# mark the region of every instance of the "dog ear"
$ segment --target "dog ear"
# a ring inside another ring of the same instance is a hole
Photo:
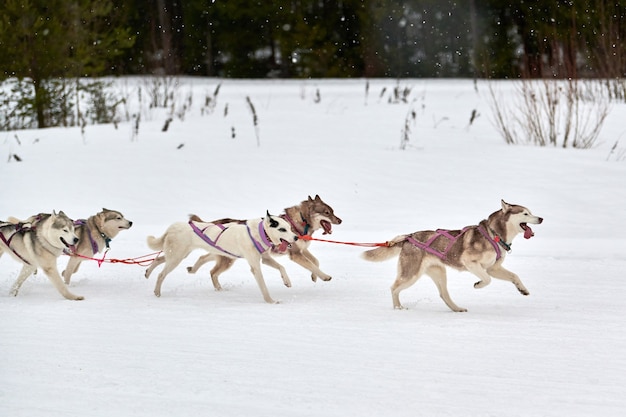
[[[272,228],[274,228],[278,227],[279,223],[277,220],[273,219],[268,210],[266,212],[267,218],[269,221],[269,226]]]
[[[503,213],[507,213],[511,208],[511,205],[507,203],[503,200],[501,200],[501,204]]]
[[[103,227],[106,220],[106,212],[104,211],[102,211],[95,216],[95,218],[97,225],[101,228]]]
[[[321,201],[321,199],[318,194],[316,194],[315,199],[315,201]]]

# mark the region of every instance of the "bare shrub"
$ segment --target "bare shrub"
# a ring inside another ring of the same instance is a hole
[[[157,107],[167,108],[171,105],[175,98],[179,85],[179,81],[177,77],[171,76],[156,76],[152,77],[146,77],[144,80],[144,85],[150,99],[149,106],[151,108],[159,108]]]
[[[401,138],[400,149],[405,150],[409,143],[411,137],[412,131],[411,126],[414,126],[416,122],[417,114],[412,105],[405,117],[404,124],[403,128],[401,132]]]
[[[249,96],[246,96],[246,100],[252,115],[253,119],[253,124],[255,132],[257,142],[257,146],[260,146],[260,139],[259,126],[257,113],[255,107],[252,102]]]
[[[522,80],[515,87],[513,98],[505,98],[496,91],[493,84],[489,84],[489,105],[492,111],[493,122],[507,144],[531,144],[539,146],[556,146],[588,149],[595,145],[605,120],[610,111],[611,105],[605,89],[600,82],[589,80],[578,80],[573,79],[565,81],[545,80]]]

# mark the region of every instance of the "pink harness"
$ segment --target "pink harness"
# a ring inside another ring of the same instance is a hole
[[[500,240],[498,237],[497,240],[492,239],[482,226],[467,226],[461,230],[459,234],[455,236],[452,235],[450,230],[437,229],[431,238],[430,238],[425,242],[420,242],[410,236],[406,238],[410,243],[419,248],[442,259],[447,259],[447,255],[451,248],[462,235],[467,231],[475,227],[476,227],[481,234],[491,243],[496,253],[496,260],[500,259],[502,254],[498,244]],[[440,237],[446,237],[449,241],[447,247],[441,252],[431,247],[433,242]]]

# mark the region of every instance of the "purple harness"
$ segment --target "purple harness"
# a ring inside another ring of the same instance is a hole
[[[463,228],[457,236],[452,235],[449,230],[437,229],[431,238],[430,238],[425,242],[420,242],[410,236],[406,239],[415,246],[442,259],[446,259],[449,251],[456,241],[467,231],[475,227],[476,226],[468,226]],[[501,252],[497,242],[493,240],[483,228],[482,226],[478,226],[477,229],[492,245],[496,253],[496,260],[501,259]],[[443,253],[431,247],[433,242],[440,237],[448,238],[449,242]]]
[[[32,265],[23,257],[13,248],[12,248],[10,244],[14,236],[20,233],[30,232],[30,231],[34,230],[34,227],[24,227],[22,223],[15,225],[9,224],[15,227],[14,233],[7,239],[2,231],[0,231],[0,238],[9,249],[20,259],[27,265]]]
[[[192,229],[201,239],[214,248],[224,253],[237,258],[243,257],[228,251],[217,244],[217,242],[221,236],[228,228],[221,224],[214,224],[212,223],[201,229],[190,220],[188,223]],[[250,238],[257,251],[261,254],[263,253],[273,246],[266,233],[263,227],[263,223],[262,220],[259,224],[259,232],[262,242],[257,241],[252,235],[249,226],[246,221],[246,227]],[[211,240],[204,232],[211,226],[215,226],[221,229],[215,240]]]
[[[97,242],[96,243],[92,237],[91,232],[91,231],[87,224],[87,221],[84,219],[79,219],[74,221],[74,226],[83,226],[86,228],[88,237],[89,237],[93,255],[97,254],[99,252],[99,248]],[[102,233],[99,234],[104,238],[107,249],[109,249],[109,243],[112,240]]]

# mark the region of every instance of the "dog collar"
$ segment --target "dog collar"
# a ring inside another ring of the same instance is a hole
[[[493,240],[497,243],[501,245],[507,252],[510,252],[512,243],[506,243],[491,227],[490,230],[491,232],[494,236]]]

